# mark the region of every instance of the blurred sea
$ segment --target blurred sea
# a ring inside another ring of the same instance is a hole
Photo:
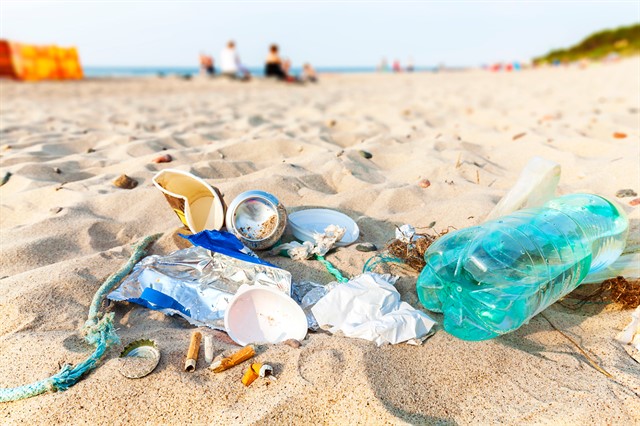
[[[86,66],[82,68],[86,77],[138,77],[180,75],[194,75],[199,74],[199,68],[195,67],[165,67],[161,66],[153,67],[113,67],[91,66]],[[376,72],[376,67],[319,67],[315,69],[319,73],[371,73]],[[255,76],[264,76],[263,67],[248,67],[251,74]],[[413,71],[435,71],[437,68],[418,67]],[[302,72],[301,68],[292,67],[292,74],[298,75]]]

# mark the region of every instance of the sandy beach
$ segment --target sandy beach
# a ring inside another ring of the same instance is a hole
[[[446,73],[325,75],[318,84],[295,85],[257,80],[246,83],[217,79],[143,78],[28,84],[0,81],[0,175],[12,174],[0,190],[0,387],[15,387],[55,374],[62,364],[80,362],[91,349],[77,333],[85,321],[92,296],[104,280],[129,258],[132,244],[149,234],[164,233],[151,252],[165,255],[186,245],[178,236],[180,223],[150,179],[164,167],[193,172],[221,190],[227,202],[244,190],[261,189],[275,194],[290,211],[311,206],[331,207],[352,217],[361,229],[360,240],[382,247],[394,237],[395,227],[406,224],[440,231],[479,224],[515,181],[523,167],[536,154],[562,165],[559,193],[590,192],[613,198],[624,187],[640,192],[640,59],[636,57],[612,64],[493,73],[479,70]],[[574,311],[556,303],[544,312],[553,324],[575,340],[614,378],[607,378],[589,364],[584,356],[540,315],[512,334],[484,342],[463,342],[440,329],[421,346],[400,345],[379,347],[367,341],[334,336],[324,332],[310,333],[299,349],[281,345],[261,345],[257,359],[274,366],[277,382],[259,381],[247,388],[240,383],[244,367],[213,374],[201,358],[194,374],[181,371],[192,328],[187,322],[130,303],[110,303],[123,344],[144,337],[157,341],[163,356],[155,373],[138,380],[125,379],[118,371],[117,357],[123,345],[111,349],[96,369],[69,390],[0,405],[0,424],[143,424],[640,424],[640,367],[613,338],[629,321],[630,313],[605,304],[590,304]],[[333,279],[318,262],[265,256],[266,260],[291,271],[294,280],[309,280],[325,284]],[[333,251],[327,258],[349,277],[357,275],[370,255],[350,246]],[[640,245],[640,206],[631,206],[629,198],[616,198],[630,216],[630,245]],[[416,275],[404,271],[397,285],[403,300],[420,309],[415,290]],[[201,329],[212,336],[217,353],[237,347],[224,333]],[[140,182],[132,191],[115,187],[112,181],[123,173]],[[158,165],[150,161],[162,152],[172,155],[173,162]],[[360,149],[373,155],[364,159]],[[428,178],[427,189],[418,183]]]

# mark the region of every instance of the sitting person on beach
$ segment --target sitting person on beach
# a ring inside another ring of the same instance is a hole
[[[202,75],[205,75],[212,76],[215,74],[215,70],[213,57],[205,54],[200,54],[200,71]]]
[[[272,44],[270,47],[265,66],[265,77],[274,77],[281,80],[288,80],[289,77],[283,68],[283,63],[278,53],[279,48],[276,44]]]
[[[235,41],[229,41],[226,48],[221,51],[220,60],[221,74],[234,79],[249,80],[250,76],[249,72],[241,63],[238,55],[235,49]]]
[[[318,81],[317,75],[313,67],[309,63],[305,63],[303,66],[302,77],[302,81],[306,81],[310,82],[315,83]]]

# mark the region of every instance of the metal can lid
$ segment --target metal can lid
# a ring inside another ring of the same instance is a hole
[[[133,379],[145,377],[153,371],[159,363],[160,357],[160,353],[154,340],[142,339],[129,343],[122,351],[119,358],[120,366],[119,371],[125,377]]]

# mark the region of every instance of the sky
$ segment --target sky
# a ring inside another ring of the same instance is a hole
[[[555,48],[570,46],[597,30],[640,22],[640,1],[498,1],[384,2],[242,1],[224,2],[202,1],[62,1],[0,0],[0,38],[36,44],[76,45],[84,66],[196,66],[199,52],[213,54],[216,59],[227,40],[234,38],[243,62],[249,66],[261,66],[270,43],[279,43],[282,55],[291,59],[295,66],[307,61],[318,67],[357,66],[374,67],[384,57],[390,62],[396,59],[405,64],[411,56],[416,66],[472,66],[502,61],[525,61]]]

